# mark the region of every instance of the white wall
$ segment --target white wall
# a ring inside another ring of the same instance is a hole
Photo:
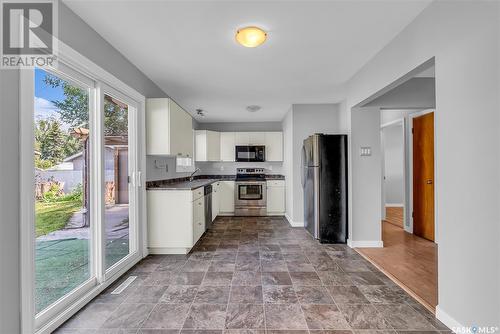
[[[303,192],[301,182],[301,152],[304,139],[315,133],[336,134],[347,133],[347,129],[338,104],[294,104],[291,110],[285,117],[283,123],[285,142],[285,170],[290,174],[285,176],[290,180],[291,184],[287,185],[287,214],[295,225],[303,225]],[[288,205],[291,204],[290,209]]]
[[[18,151],[19,145],[19,71],[11,70],[0,70],[0,110],[2,117],[0,124],[0,222],[1,230],[0,241],[0,333],[20,333],[20,277],[19,206],[19,172],[20,168]]]
[[[424,109],[416,109],[412,110],[381,110],[381,125],[382,125],[398,120],[404,119],[408,117],[408,115],[409,115],[420,111]]]
[[[381,125],[389,123],[398,120],[403,120],[405,124],[405,130],[407,135],[405,137],[405,143],[406,149],[405,153],[406,155],[404,168],[407,172],[404,180],[405,202],[404,204],[406,208],[410,209],[410,190],[411,186],[410,184],[412,181],[410,175],[410,156],[409,158],[410,150],[410,138],[409,134],[411,134],[410,115],[418,112],[423,110],[417,109],[408,109],[404,110],[381,110]],[[410,232],[411,216],[407,213],[405,216],[405,225]],[[382,208],[384,209],[386,203],[382,203]]]
[[[253,167],[258,168],[264,168],[266,174],[275,174],[284,175],[283,162],[197,162],[195,167],[200,168],[200,174],[213,175],[236,175],[236,168],[249,168]]]
[[[377,98],[364,106],[389,108],[393,109],[402,108],[417,108],[426,109],[435,107],[435,82],[434,78],[412,78],[383,95]]]
[[[224,132],[240,132],[250,131],[248,132],[257,131],[282,131],[282,122],[219,122],[215,122],[205,123],[197,122],[197,127],[194,129],[201,130],[208,130]]]
[[[293,171],[294,173],[293,164],[293,110],[291,107],[289,111],[285,116],[282,123],[283,133],[284,152],[284,156],[283,167],[285,176],[286,194],[285,202],[286,208],[286,215],[290,221],[292,220],[294,207],[293,198]]]
[[[381,130],[383,150],[384,154],[383,160],[384,164],[384,170],[385,196],[384,200],[385,204],[394,204],[403,205],[403,186],[404,182],[403,178],[404,164],[404,145],[403,124],[399,123],[384,128]]]
[[[147,156],[146,163],[146,169],[147,181],[163,180],[184,177],[188,176],[192,173],[176,173],[176,158],[172,156]],[[168,168],[157,168],[154,161],[158,159],[166,162]]]
[[[438,259],[438,317],[449,326],[463,325],[500,326],[500,208],[500,129],[499,76],[500,6],[499,2],[471,1],[437,1],[430,5],[386,47],[382,50],[349,81],[347,109],[351,108],[428,60],[435,56],[436,80],[435,146],[436,152],[436,217],[439,238]],[[354,211],[360,207],[360,199],[366,198],[355,194],[364,188],[369,191],[380,186],[374,181],[367,178],[381,179],[369,170],[353,171],[352,178],[367,180],[352,190]],[[373,231],[367,222],[377,220],[379,213],[373,211],[370,216],[352,217],[353,233],[376,240],[380,231]],[[356,113],[351,112],[353,143],[358,120]]]
[[[378,108],[374,107],[368,108],[355,108],[351,114],[351,150],[350,159],[352,174],[353,176],[351,182],[352,199],[350,207],[350,214],[353,223],[349,227],[350,233],[349,242],[353,247],[368,246],[376,246],[381,244],[381,165],[380,134],[380,112]],[[371,147],[371,156],[360,156],[360,147]]]

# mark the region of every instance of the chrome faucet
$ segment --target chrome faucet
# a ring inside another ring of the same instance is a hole
[[[194,174],[196,174],[199,170],[200,172],[200,168],[196,168],[196,170],[190,175],[189,180],[191,183],[194,179]]]

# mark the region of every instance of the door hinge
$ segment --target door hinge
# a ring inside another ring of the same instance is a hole
[[[412,211],[411,217],[414,218],[414,212]]]
[[[411,131],[413,135],[414,131],[414,128],[412,126],[412,131]]]

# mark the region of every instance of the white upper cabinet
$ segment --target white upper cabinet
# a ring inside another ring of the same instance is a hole
[[[264,132],[249,132],[249,145],[266,145],[266,133]]]
[[[195,130],[195,161],[221,161],[221,155],[220,153],[221,149],[220,134],[219,132],[204,130]]]
[[[234,133],[235,139],[235,146],[241,146],[248,145],[249,143],[249,133],[247,132],[236,132]]]
[[[266,143],[266,133],[264,132],[235,132],[235,145],[265,145]]]
[[[205,130],[195,130],[196,144],[196,161],[235,161],[235,146],[256,145],[261,145],[265,146],[265,157],[266,161],[274,161],[278,162],[283,161],[283,137],[282,132],[219,132]],[[219,151],[217,153],[217,147]]]
[[[282,132],[265,132],[265,157],[266,161],[283,161],[283,136]]]
[[[152,98],[146,100],[146,122],[147,144],[147,154],[152,155],[175,155],[187,157],[193,157],[193,148],[194,146],[192,124],[192,117],[171,99],[167,98]]]
[[[220,135],[220,160],[223,161],[235,161],[235,133],[233,132],[221,132]]]

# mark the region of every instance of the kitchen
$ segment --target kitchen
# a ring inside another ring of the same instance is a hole
[[[2,71],[2,109],[5,113],[3,152],[3,198],[2,269],[0,333],[98,333],[107,332],[154,333],[323,333],[338,330],[357,333],[368,330],[442,333],[473,324],[480,326],[498,323],[498,301],[490,296],[498,293],[497,249],[496,210],[498,170],[493,168],[499,159],[481,149],[468,150],[469,159],[458,159],[463,147],[490,147],[497,137],[499,124],[495,121],[497,79],[491,75],[498,66],[498,3],[490,2],[402,1],[287,1],[283,2],[167,1],[121,1],[41,0],[54,3],[58,64],[45,68]],[[439,272],[436,305],[426,306],[403,283],[363,255],[363,249],[384,251],[396,246],[384,240],[381,200],[382,190],[380,118],[384,107],[371,104],[393,89],[406,87],[407,82],[435,81],[435,114],[436,180],[427,178],[427,188],[435,188],[435,223],[439,237]],[[464,180],[471,170],[480,172],[464,198],[459,180]],[[475,247],[464,248],[471,220],[480,241]],[[33,186],[50,185],[47,197],[33,197]],[[44,219],[52,206],[68,216]],[[40,135],[46,121],[54,125],[52,136]],[[37,179],[42,173],[59,179]]]
[[[167,169],[173,167],[190,175],[147,182],[148,222],[148,249],[151,254],[187,254],[218,216],[283,216],[285,212],[285,176],[281,174],[283,159],[283,131],[230,131],[192,130],[192,117],[171,99],[149,99],[146,104],[147,150],[156,169]],[[174,156],[175,166],[169,166],[167,156]],[[216,163],[221,165],[218,173],[214,166]],[[168,127],[173,121],[177,126]]]

